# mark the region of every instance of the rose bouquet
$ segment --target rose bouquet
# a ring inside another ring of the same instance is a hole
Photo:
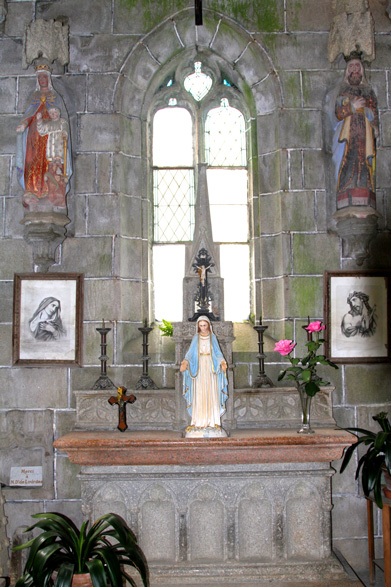
[[[318,364],[331,366],[337,370],[338,366],[331,362],[322,354],[317,354],[318,350],[325,341],[319,335],[325,328],[321,321],[315,321],[308,324],[305,328],[308,333],[308,340],[306,344],[308,351],[307,355],[302,358],[292,357],[291,355],[297,343],[290,340],[281,340],[276,343],[274,350],[279,352],[283,356],[287,356],[291,364],[291,366],[281,370],[278,377],[278,381],[281,381],[284,377],[295,382],[299,392],[300,396],[302,411],[302,427],[299,432],[309,433],[314,431],[310,428],[309,419],[309,415],[311,398],[319,392],[321,385],[328,385],[329,382],[323,380],[317,375],[316,370]]]

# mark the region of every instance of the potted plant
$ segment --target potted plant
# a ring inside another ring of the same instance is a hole
[[[17,581],[15,587],[74,587],[78,586],[105,587],[122,587],[124,578],[134,587],[136,583],[124,570],[123,565],[129,565],[135,568],[141,576],[144,587],[149,587],[149,574],[147,562],[134,534],[121,517],[113,513],[105,514],[88,529],[89,522],[84,522],[79,530],[71,519],[59,513],[39,513],[31,516],[40,520],[28,528],[26,532],[36,529],[42,530],[41,534],[27,542],[16,547],[12,550],[30,549],[23,576]]]
[[[362,445],[368,447],[366,451],[359,460],[355,476],[357,480],[361,469],[362,475],[362,485],[365,496],[367,496],[373,491],[375,501],[379,508],[383,507],[382,494],[382,473],[389,485],[391,478],[391,425],[387,413],[382,412],[372,417],[379,424],[381,429],[377,433],[372,431],[360,428],[343,428],[357,436],[358,440],[349,447],[345,449],[344,457],[340,469],[340,474],[345,470],[355,450]],[[390,485],[384,490],[387,497],[391,498]]]

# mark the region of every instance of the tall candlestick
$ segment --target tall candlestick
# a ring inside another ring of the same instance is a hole
[[[116,389],[117,386],[111,381],[107,374],[107,361],[109,357],[107,355],[107,335],[111,330],[111,328],[106,328],[105,325],[104,319],[102,319],[102,327],[95,328],[100,335],[101,339],[100,345],[101,347],[101,353],[99,357],[101,364],[101,372],[99,377],[91,389]]]
[[[148,336],[152,329],[152,328],[147,326],[147,318],[144,321],[144,326],[137,329],[143,334],[143,340],[142,344],[143,352],[142,360],[143,364],[143,372],[135,387],[137,389],[159,389],[148,374],[148,362],[150,358],[148,355]]]
[[[259,373],[255,381],[252,386],[253,389],[264,388],[268,388],[275,387],[273,383],[270,379],[265,373],[264,366],[264,361],[266,357],[264,353],[264,339],[263,341],[264,333],[269,326],[262,326],[262,315],[260,315],[259,324],[252,327],[255,329],[258,335],[258,349],[259,349],[257,357],[259,360]]]

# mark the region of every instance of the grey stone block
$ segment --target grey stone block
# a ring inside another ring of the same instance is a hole
[[[278,96],[279,87],[275,76],[269,75],[264,79],[252,86],[252,92],[256,105],[258,115],[268,114],[275,111],[277,107],[276,100],[276,93]]]
[[[322,274],[325,267],[330,270],[339,268],[339,240],[338,236],[329,234],[293,234],[293,272],[300,275],[307,274]]]
[[[282,226],[283,230],[292,231],[315,231],[315,197],[313,192],[307,191],[297,191],[293,193],[284,193],[281,198],[281,204]]]
[[[281,147],[292,148],[322,148],[321,116],[320,112],[313,110],[286,110],[281,112],[280,119],[280,143]]]
[[[12,410],[4,412],[0,415],[1,431],[0,435],[1,479],[6,485],[10,485],[11,467],[23,467],[42,466],[43,486],[15,486],[5,489],[7,499],[22,500],[50,498],[54,496],[53,479],[53,412],[49,410],[40,411],[36,409],[27,411],[19,410]]]
[[[257,117],[257,123],[258,143],[257,148],[260,154],[265,154],[278,150],[278,114],[274,112]]]
[[[61,513],[72,519],[79,529],[83,521],[82,510],[82,505],[81,501],[77,500],[70,500],[62,499],[64,500],[56,499],[58,500],[49,501],[45,504],[48,512],[54,512]],[[95,520],[91,520],[92,524]]]
[[[81,5],[78,0],[62,0],[61,5],[61,14],[69,18],[69,25],[73,35],[85,35],[86,33],[103,32],[111,32],[111,0],[103,0],[97,5],[94,4],[92,9],[90,2],[83,2]],[[50,2],[37,2],[37,17],[48,20],[58,18],[58,7],[54,4]]]
[[[15,273],[23,273],[32,271],[33,267],[32,260],[32,251],[29,245],[22,239],[4,239],[0,241],[0,265],[2,268],[2,278],[8,280],[13,278]]]
[[[1,89],[0,98],[0,114],[10,114],[15,113],[16,101],[16,77],[1,77],[0,80]]]
[[[145,91],[149,85],[155,73],[157,72],[159,65],[149,53],[146,47],[142,44],[137,43],[129,58],[123,71],[123,74],[131,80],[139,91]]]
[[[376,185],[377,189],[384,188],[388,188],[390,183],[390,176],[391,154],[391,150],[387,148],[377,148],[376,165]]]
[[[89,211],[87,225],[87,230],[90,235],[112,235],[118,233],[120,225],[120,198],[116,195],[101,195],[90,195],[88,198]]]
[[[264,278],[269,277],[274,277],[278,275],[290,274],[292,270],[291,263],[290,240],[290,236],[286,234],[278,234],[280,235],[270,236],[262,238],[261,252],[262,262],[262,275]]]
[[[391,145],[391,112],[389,111],[385,111],[387,112],[380,113],[380,117],[382,132],[382,143],[383,147],[390,147]]]
[[[290,108],[300,108],[302,105],[302,95],[301,80],[300,71],[280,71],[279,76],[282,84],[283,92],[283,100],[285,107]]]
[[[75,193],[79,194],[88,193],[96,193],[97,189],[96,182],[96,153],[90,153],[86,154],[80,153],[75,156],[74,163],[75,170],[74,175],[74,185]]]
[[[341,71],[303,71],[302,77],[303,83],[303,107],[322,108],[325,96],[328,90],[333,87],[338,86],[342,83]]]
[[[15,75],[19,74],[24,73],[22,66],[22,40],[17,38],[12,39],[3,37],[1,40],[1,51],[3,56],[6,56],[6,58],[2,59],[2,75]]]
[[[0,322],[7,322],[11,324],[13,319],[13,280],[5,281],[0,281],[0,297],[1,301],[0,308]]]
[[[119,139],[120,135],[119,128],[120,121],[117,114],[82,114],[80,117],[80,149],[83,151],[96,151],[101,152],[114,151],[119,148]]]
[[[115,85],[118,78],[118,74],[110,73],[106,74],[89,74],[87,80],[87,110],[90,112],[110,112],[112,109]]]
[[[56,266],[51,269],[54,271],[75,271],[75,259],[78,259],[78,272],[84,273],[85,277],[110,277],[112,272],[112,238],[106,237],[90,237],[86,238],[68,238],[64,241],[61,267]]]
[[[13,197],[9,198],[5,198],[5,218],[4,229],[6,238],[22,238],[24,231],[21,222],[24,216],[24,211],[21,199],[20,197]]]
[[[109,193],[113,191],[111,186],[112,184],[112,164],[113,158],[111,154],[101,153],[97,155],[97,190],[99,194]]]
[[[24,114],[30,103],[30,99],[32,94],[36,88],[36,76],[29,71],[29,75],[19,76],[18,81],[18,90],[17,111],[20,115]],[[18,124],[20,121],[18,119]]]
[[[304,170],[304,187],[308,189],[325,189],[325,161],[324,152],[321,150],[303,150]]]
[[[141,238],[147,234],[143,230],[143,226],[145,219],[145,212],[143,213],[144,202],[138,197],[131,197],[120,194],[119,198],[120,202],[120,218],[121,236],[137,237]]]
[[[80,499],[81,495],[81,491],[80,480],[77,478],[80,471],[80,466],[72,463],[69,460],[65,455],[56,455],[56,495],[58,499]],[[57,508],[57,503],[53,505]]]
[[[0,157],[0,195],[8,195],[10,187],[11,163],[11,157],[7,155]]]
[[[133,196],[140,197],[143,166],[146,163],[139,157],[127,156],[122,153],[118,153],[114,155],[113,164],[113,192],[127,194]]]
[[[300,317],[311,316],[318,316],[322,315],[323,309],[323,276],[315,277],[288,277],[284,278],[285,284],[284,290],[285,292],[285,313],[280,315],[296,316]],[[273,314],[274,316],[279,314]]]
[[[310,30],[315,31],[329,31],[333,16],[333,13],[331,3],[320,3],[315,0],[305,0],[301,2],[289,4],[287,12],[287,27],[289,31],[306,31]]]
[[[137,118],[128,118],[124,116],[120,117],[121,149],[125,154],[138,157],[141,156],[141,121]]]
[[[260,190],[261,194],[274,192],[280,190],[280,153],[277,151],[259,157],[259,168]]]
[[[67,407],[67,369],[64,367],[47,367],[43,370],[42,368],[20,367],[0,369],[0,384],[2,389],[15,389],[18,393],[10,394],[2,394],[0,402],[2,409],[18,408],[27,409],[62,408]]]
[[[121,319],[121,299],[120,295],[122,283],[116,280],[110,279],[101,280],[89,279],[85,281],[84,290],[84,319],[87,321],[96,321],[100,322],[105,318],[105,322],[110,319],[110,321]],[[111,322],[106,327],[112,328]],[[97,328],[102,324],[96,324]],[[112,333],[107,335],[112,336]]]
[[[289,182],[290,189],[294,190],[303,188],[303,153],[302,149],[293,149],[288,151],[288,169],[290,184]]]
[[[20,121],[19,117],[6,115],[0,115],[0,133],[2,140],[0,146],[0,154],[10,154],[15,153],[16,147],[16,128]]]
[[[238,68],[247,84],[251,87],[265,77],[270,71],[270,65],[266,59],[264,54],[260,51],[258,46],[251,45],[247,45],[246,49],[240,56],[236,63],[236,67]],[[230,45],[228,40],[226,47]],[[224,55],[225,50],[223,52]]]
[[[147,243],[138,238],[117,238],[115,242],[115,250],[114,269],[115,275],[121,276],[123,278],[130,278],[139,280],[143,280],[143,272],[148,270],[147,264],[142,261],[148,258]]]
[[[6,325],[0,324],[0,348],[1,364],[5,366],[10,366],[12,363],[12,325],[10,324]]]
[[[165,22],[162,22],[153,35],[149,35],[145,40],[146,46],[153,56],[159,63],[164,64],[169,61],[172,57],[182,50],[182,46],[176,34],[172,20],[170,19]]]
[[[275,35],[264,34],[260,40],[261,44],[266,46],[270,52],[277,69],[302,70],[312,69],[329,71],[330,65],[328,61],[328,54],[327,50],[328,38],[328,32],[319,32],[317,33],[295,34],[294,33]]]
[[[347,404],[381,404],[389,401],[390,396],[389,391],[389,378],[391,374],[391,366],[387,364],[375,364],[373,365],[346,365],[345,370],[346,400]],[[368,395],[368,389],[372,392]]]
[[[225,12],[235,20],[243,23],[249,31],[276,31],[283,30],[284,26],[283,17],[283,0],[277,0],[276,2],[266,3],[260,0],[246,0],[238,4],[228,4],[223,0],[207,0],[207,4],[213,9],[223,13]]]
[[[359,538],[365,538],[367,534],[366,505],[366,500],[360,497],[357,497],[350,495],[340,497],[336,496],[333,497],[333,537],[337,539],[346,537],[347,536],[353,536]]]

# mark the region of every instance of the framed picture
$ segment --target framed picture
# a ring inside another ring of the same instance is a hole
[[[34,273],[32,274],[15,274],[14,279],[13,341],[13,364],[18,365],[81,365],[82,316],[83,300],[83,274],[44,274]]]
[[[324,276],[324,313],[326,328],[326,352],[327,358],[336,363],[365,363],[386,362],[390,361],[390,272],[385,271],[371,272],[361,272],[347,271],[329,272],[325,271]]]

